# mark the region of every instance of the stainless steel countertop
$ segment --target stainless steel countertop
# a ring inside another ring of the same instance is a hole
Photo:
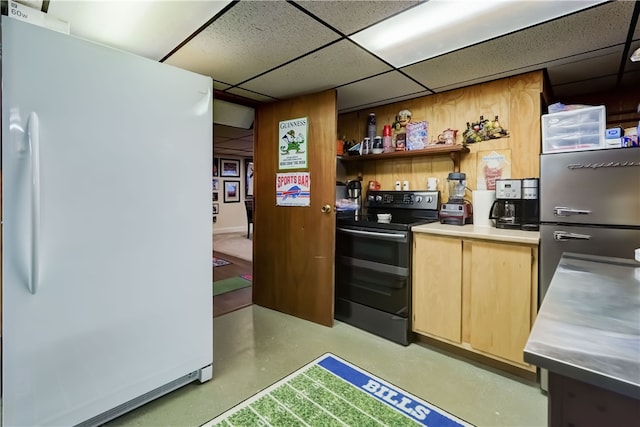
[[[524,360],[535,365],[566,376],[635,398],[640,400],[640,263],[625,259],[566,253],[561,258],[524,349]]]

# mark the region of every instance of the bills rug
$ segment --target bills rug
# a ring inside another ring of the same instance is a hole
[[[464,421],[414,396],[330,353],[327,353],[207,423],[201,427],[266,426],[356,426],[412,426],[421,425],[435,427],[472,426]]]

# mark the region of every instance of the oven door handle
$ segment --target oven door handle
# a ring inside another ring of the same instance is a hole
[[[407,267],[403,267],[386,264],[344,256],[340,256],[340,260],[341,264],[349,267],[353,267],[376,272],[389,274],[403,278],[407,278],[409,275],[409,270]]]
[[[389,233],[368,231],[356,230],[339,227],[338,226],[337,230],[343,232],[351,234],[360,235],[370,237],[377,237],[393,239],[403,240],[407,238],[407,233]]]

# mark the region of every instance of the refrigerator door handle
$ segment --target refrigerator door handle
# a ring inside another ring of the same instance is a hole
[[[561,231],[554,231],[553,236],[554,240],[558,241],[581,240],[589,240],[591,239],[591,235]]]
[[[587,215],[591,213],[593,211],[589,210],[586,210],[574,209],[567,207],[555,207],[553,210],[554,215],[564,217],[574,215]]]
[[[29,143],[29,154],[31,162],[31,246],[31,261],[29,290],[34,296],[37,292],[39,283],[39,255],[40,225],[40,161],[39,120],[38,116],[35,112],[31,112],[28,118],[27,131],[27,135]]]

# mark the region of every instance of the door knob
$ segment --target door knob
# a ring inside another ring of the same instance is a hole
[[[330,205],[326,204],[327,205],[322,206],[321,211],[323,213],[330,213],[332,209]]]

